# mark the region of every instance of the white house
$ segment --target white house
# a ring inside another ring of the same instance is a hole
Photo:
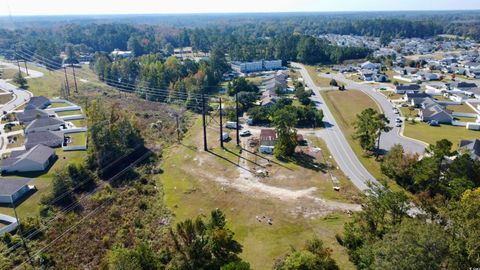
[[[49,147],[40,144],[28,150],[22,151],[13,151],[9,158],[3,160],[1,165],[1,169],[2,173],[28,172],[39,171],[43,171],[47,169],[53,161],[56,156],[55,150]]]
[[[29,187],[28,184],[31,180],[26,178],[0,178],[0,203],[5,204],[11,204],[15,203],[19,200],[25,195],[33,188]]]

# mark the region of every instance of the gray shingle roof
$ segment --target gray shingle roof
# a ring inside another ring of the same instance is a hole
[[[25,110],[40,109],[45,109],[50,104],[50,100],[47,98],[43,96],[35,96],[30,99],[25,108]]]
[[[22,160],[30,160],[39,163],[44,163],[50,159],[51,157],[55,155],[55,150],[51,148],[41,144],[35,146],[29,150],[17,151],[12,152],[10,157],[2,161],[2,166],[5,167],[10,166]]]
[[[27,133],[30,129],[31,129],[49,126],[56,125],[60,125],[66,123],[61,119],[53,117],[47,117],[45,118],[41,118],[33,120],[26,128]]]
[[[58,147],[62,145],[64,140],[64,136],[62,131],[44,131],[40,132],[28,133],[26,136],[25,146],[27,150],[33,148],[35,145],[42,144],[46,146],[53,147]]]
[[[29,110],[25,110],[24,112],[20,112],[16,114],[16,116],[17,120],[23,123],[27,123],[32,121],[38,118],[43,118],[48,117],[48,113],[45,111],[38,109],[33,109]]]
[[[2,178],[4,177],[0,178],[0,195],[5,196],[11,196],[20,189],[31,181],[31,179],[27,178]]]
[[[472,156],[475,156],[476,158],[480,158],[480,140],[476,139],[477,140],[461,140],[460,143],[459,147],[462,148],[468,149],[472,154]]]

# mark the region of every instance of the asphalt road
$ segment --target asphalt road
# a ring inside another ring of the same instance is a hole
[[[13,99],[9,102],[0,106],[0,113],[7,110],[7,112],[15,110],[18,107],[29,101],[32,96],[33,96],[31,92],[25,90],[19,89],[15,86],[6,81],[7,80],[0,79],[0,89],[9,92],[13,93]],[[25,78],[38,78],[43,76],[43,73],[38,71],[29,69],[29,75]],[[18,67],[12,63],[6,62],[0,62],[1,65],[6,66],[13,69],[17,69]],[[26,72],[25,68],[21,68],[21,72]]]
[[[300,68],[300,72],[307,86],[314,91],[315,95],[311,98],[316,102],[318,109],[322,109],[324,113],[324,118],[325,128],[315,132],[316,136],[322,138],[326,143],[332,155],[339,167],[359,190],[364,191],[368,189],[367,182],[377,182],[375,178],[369,173],[357,157],[350,146],[344,135],[340,129],[328,107],[320,94],[321,89],[315,85],[308,73],[300,64],[292,63],[293,66]]]
[[[393,106],[384,95],[376,91],[372,85],[358,83],[348,79],[342,74],[322,74],[322,76],[329,78],[333,78],[338,81],[344,83],[347,89],[354,89],[362,91],[374,99],[381,107],[385,116],[389,119],[392,130],[386,133],[382,133],[380,143],[380,150],[387,151],[396,144],[401,144],[406,152],[422,154],[427,146],[425,143],[405,137],[400,135],[400,127],[395,127],[395,120],[400,115],[393,113]]]

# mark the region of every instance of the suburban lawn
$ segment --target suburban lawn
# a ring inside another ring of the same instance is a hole
[[[31,217],[37,216],[41,207],[40,203],[41,197],[49,192],[51,188],[50,184],[53,174],[57,171],[63,168],[70,163],[77,164],[81,162],[86,155],[86,151],[78,151],[64,152],[61,148],[56,150],[58,158],[50,169],[45,172],[37,172],[18,174],[15,176],[5,176],[11,178],[35,178],[28,184],[36,186],[38,190],[19,205],[17,207],[17,212],[20,218]],[[9,207],[0,207],[0,213],[9,215],[13,215],[13,210]]]
[[[454,116],[454,120],[462,122],[476,122],[477,118],[475,117],[468,117]]]
[[[367,108],[373,108],[377,110],[379,109],[375,101],[361,91],[355,90],[349,90],[345,91],[332,91],[322,92],[322,96],[323,96],[327,105],[330,109],[346,138],[355,153],[367,170],[377,179],[387,179],[390,186],[393,190],[404,190],[393,181],[390,180],[381,172],[380,163],[376,161],[374,157],[369,157],[365,156],[364,151],[360,146],[360,144],[352,137],[355,131],[353,125],[357,114]]]
[[[3,74],[1,78],[2,79],[13,79],[18,72],[18,69],[12,68],[6,68],[2,70]],[[26,73],[22,72],[22,76],[26,77],[27,76]]]
[[[58,108],[69,107],[70,105],[64,102],[54,102],[56,103],[52,103],[48,108]]]
[[[203,151],[201,143],[201,124],[197,121],[186,136],[182,143],[165,150],[162,166],[164,173],[158,176],[158,180],[164,186],[164,199],[167,205],[174,213],[176,222],[199,215],[207,215],[213,209],[218,208],[224,211],[227,217],[229,226],[235,233],[235,237],[243,246],[242,258],[249,262],[253,269],[271,269],[275,259],[283,255],[293,247],[300,248],[306,240],[316,236],[323,240],[326,246],[332,248],[334,257],[339,264],[341,269],[354,269],[353,264],[349,260],[345,249],[336,242],[335,233],[343,233],[343,224],[351,219],[348,215],[342,212],[333,212],[324,216],[305,215],[305,211],[297,212],[301,209],[308,209],[308,203],[286,201],[281,198],[256,192],[255,188],[242,192],[225,183],[238,177],[241,172],[235,164],[240,162],[234,140],[225,144],[228,150],[223,150],[218,147],[218,140],[212,136],[219,135],[209,129],[209,153]],[[292,170],[292,174],[297,175],[298,165],[290,163],[284,163],[278,166],[278,170]],[[255,217],[264,215],[273,219],[273,225],[269,225],[264,222],[259,222]],[[294,181],[300,184],[307,179],[299,178],[288,181]],[[338,194],[329,195],[338,198]]]
[[[59,116],[67,116],[76,115],[80,115],[82,114],[81,110],[74,110],[70,111],[66,111],[58,112],[56,114]]]
[[[455,126],[449,125],[442,125],[438,127],[432,127],[425,123],[406,123],[405,125],[404,134],[405,136],[423,141],[427,143],[432,144],[442,139],[447,139],[453,143],[455,149],[458,147],[458,144],[461,139],[478,139],[480,136],[480,131],[476,131],[468,130],[464,127]]]
[[[418,114],[418,110],[416,109],[411,110],[410,107],[399,107],[399,109],[401,113],[402,116],[408,118],[416,118]]]
[[[79,120],[71,120],[67,121],[70,122],[77,127],[86,127],[86,121],[83,119]]]
[[[69,145],[70,146],[81,146],[86,145],[86,132],[80,132],[76,133],[71,133],[64,135],[66,136],[70,136],[72,141],[71,142]]]
[[[466,104],[461,104],[463,105],[448,105],[447,108],[449,110],[451,110],[455,112],[472,113],[476,113],[471,107]]]
[[[7,149],[19,147],[24,145],[25,137],[22,135],[13,135],[12,138],[14,138],[14,143],[8,144],[7,145]]]

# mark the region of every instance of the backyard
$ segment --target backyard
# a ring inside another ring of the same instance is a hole
[[[81,110],[71,110],[69,111],[64,111],[55,113],[59,116],[59,117],[64,116],[81,115],[82,114]]]
[[[427,143],[432,144],[442,139],[447,139],[453,143],[455,149],[458,147],[458,144],[461,139],[478,139],[480,136],[480,131],[476,131],[468,130],[464,127],[455,126],[449,125],[442,125],[437,127],[431,126],[425,123],[417,123],[413,124],[409,122],[405,124],[404,133],[405,136],[423,141]]]

